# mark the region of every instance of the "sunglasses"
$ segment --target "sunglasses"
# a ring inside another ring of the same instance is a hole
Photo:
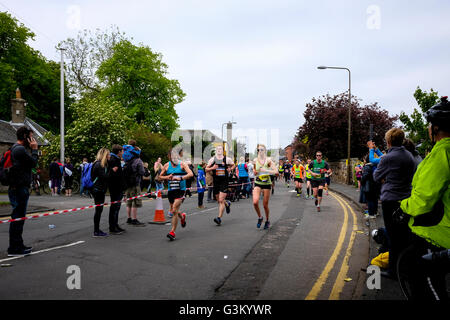
[[[322,155],[316,155],[316,157],[322,157]]]

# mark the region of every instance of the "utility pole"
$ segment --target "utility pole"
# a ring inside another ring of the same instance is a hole
[[[65,131],[64,124],[64,50],[66,50],[62,48],[58,48],[58,50],[61,50],[60,74],[60,95],[61,93],[60,100],[60,160],[63,165],[64,163],[65,155],[64,134],[64,129]]]

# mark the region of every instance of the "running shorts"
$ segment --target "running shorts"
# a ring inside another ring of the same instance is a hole
[[[176,190],[174,190],[168,191],[168,199],[170,204],[173,204],[176,199],[178,199],[183,198],[183,202],[184,201],[184,197],[185,193],[186,190],[182,190],[178,189]]]
[[[325,180],[313,180],[312,178],[311,183],[312,188],[318,188],[320,186],[324,187],[325,185]]]
[[[270,190],[272,187],[272,185],[263,185],[256,183],[255,184],[255,188],[258,187],[262,189],[262,190],[266,189]]]
[[[227,193],[228,191],[228,181],[224,180],[217,180],[213,182],[213,194],[214,196],[220,193]]]
[[[297,182],[303,183],[303,179],[299,178],[295,178],[294,181]]]
[[[329,185],[330,185],[331,181],[331,180],[328,176],[326,179],[325,177],[326,184]]]

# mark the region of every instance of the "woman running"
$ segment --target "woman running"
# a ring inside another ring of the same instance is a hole
[[[254,169],[254,173],[256,177],[255,182],[255,187],[253,191],[253,205],[258,216],[257,228],[260,228],[263,221],[259,206],[259,200],[262,191],[263,193],[263,205],[266,217],[266,221],[264,225],[264,229],[268,229],[270,227],[269,214],[269,208],[268,204],[271,193],[272,184],[270,175],[274,175],[277,173],[277,169],[276,165],[271,158],[267,157],[267,150],[264,144],[257,144],[257,151],[258,157],[254,161],[255,164]]]
[[[168,199],[170,204],[170,208],[169,212],[173,213],[172,220],[172,226],[171,231],[166,235],[171,241],[175,240],[175,233],[178,223],[178,218],[180,218],[181,225],[184,229],[186,225],[186,214],[179,211],[185,196],[186,188],[186,180],[190,179],[193,175],[193,173],[187,164],[180,160],[183,155],[183,151],[176,152],[176,150],[171,149],[168,154],[169,162],[165,164],[160,174],[160,180],[168,180]]]

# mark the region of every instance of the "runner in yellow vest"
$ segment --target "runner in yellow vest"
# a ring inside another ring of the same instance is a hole
[[[306,199],[314,199],[312,189],[311,182],[312,176],[310,172],[311,161],[312,160],[308,158],[307,161],[307,163],[305,167],[306,175],[305,173],[306,179],[306,186],[307,192]]]

